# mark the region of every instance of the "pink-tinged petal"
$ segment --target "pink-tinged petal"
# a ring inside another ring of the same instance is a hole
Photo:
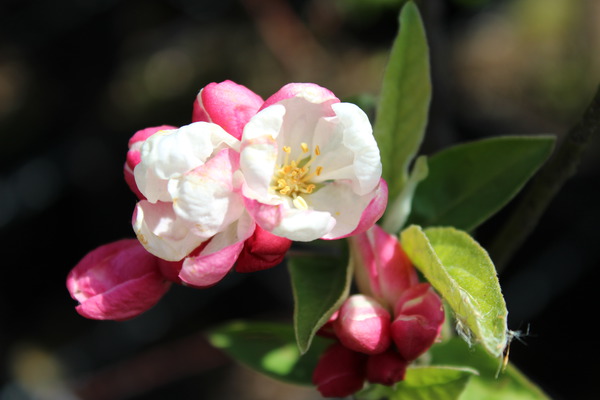
[[[391,308],[396,304],[398,299],[405,291],[418,283],[418,276],[408,257],[402,249],[398,240],[394,235],[390,235],[376,224],[368,231],[350,239],[358,286],[361,292],[370,294],[384,304]]]
[[[412,361],[428,350],[438,337],[444,320],[444,312],[440,298],[426,282],[415,286],[406,291],[399,299],[395,309],[395,319],[391,327],[391,335],[398,351],[406,361]]]
[[[353,394],[362,389],[364,384],[367,356],[353,351],[336,342],[326,350],[322,355],[313,373],[312,380],[313,384],[317,386],[318,391],[325,397],[338,397],[342,398]]]
[[[391,343],[390,330],[390,322],[391,318],[389,312],[380,304],[376,300],[364,295],[353,295],[346,300],[339,311],[339,315],[334,324],[334,328],[337,336],[343,345],[355,351],[367,354],[378,354],[387,350]]]
[[[349,235],[343,236],[345,237],[357,235],[367,231],[369,229],[374,226],[377,221],[381,218],[387,206],[388,198],[388,186],[384,179],[380,179],[380,183],[375,192],[374,196],[371,200],[368,206],[364,209],[357,227]]]
[[[172,130],[178,128],[167,125],[162,125],[160,126],[146,128],[138,131],[130,138],[128,147],[129,147],[126,157],[126,161],[124,165],[124,177],[126,182],[132,191],[140,200],[145,199],[145,197],[139,190],[135,181],[134,173],[133,172],[135,167],[141,160],[140,150],[143,143],[147,138],[160,131],[165,130]]]
[[[339,99],[329,90],[313,83],[289,83],[284,86],[266,100],[260,109],[263,109],[280,101],[295,97],[302,97],[313,103],[322,103],[327,102],[334,103],[339,102]]]
[[[211,286],[219,282],[232,268],[244,246],[244,241],[252,235],[255,227],[254,223],[248,215],[244,214],[236,223],[232,224],[224,231],[214,236],[206,246],[201,250],[199,254],[190,256],[185,259],[179,275],[182,281],[189,285],[196,287],[203,288]]]
[[[267,231],[271,231],[280,224],[283,217],[283,209],[282,205],[275,205],[263,204],[256,200],[250,198],[244,197],[244,202],[246,209],[255,220],[260,221],[260,226]]]
[[[244,127],[251,117],[255,115],[263,104],[263,99],[246,87],[228,80],[220,83],[212,83],[208,85],[200,91],[194,104],[193,117],[193,121],[206,121],[215,123],[237,139],[241,138]]]
[[[329,212],[335,220],[335,226],[321,238],[328,240],[334,240],[351,236],[356,235],[365,231],[374,225],[377,220],[382,216],[387,204],[387,185],[382,178],[382,184],[375,191],[363,196],[359,196],[354,193],[352,189],[349,181],[338,181],[327,184],[323,187],[307,197],[308,204],[316,209]]]
[[[236,263],[236,272],[252,272],[269,268],[277,265],[282,262],[292,242],[288,239],[274,235],[257,226],[252,236],[244,242],[244,247]]]
[[[99,319],[124,320],[135,317],[155,305],[169,288],[170,284],[160,273],[157,258],[150,254],[134,239],[124,239],[101,246],[87,254],[71,271],[67,278],[67,287],[72,297],[80,303],[76,308],[77,312],[86,318]]]
[[[177,127],[169,125],[159,125],[161,126],[150,127],[140,130],[134,133],[128,142],[128,148],[130,149],[135,148],[136,144],[141,144],[151,136],[156,133],[160,131],[173,130],[177,129]]]
[[[390,386],[404,379],[408,363],[403,357],[392,348],[383,353],[369,356],[366,368],[366,378],[371,383],[376,383]]]

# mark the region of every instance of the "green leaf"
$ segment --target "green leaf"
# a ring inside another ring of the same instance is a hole
[[[389,206],[381,226],[387,232],[397,234],[404,225],[410,213],[413,202],[414,193],[419,183],[427,177],[428,173],[427,158],[424,156],[420,156],[416,160],[409,178],[407,184],[403,187],[402,191]]]
[[[293,326],[284,324],[257,322],[246,322],[240,321],[226,324],[211,330],[207,336],[212,345],[224,351],[236,360],[257,371],[279,380],[297,384],[311,385],[312,374],[320,356],[331,343],[329,339],[316,337],[310,350],[302,356],[295,342]]]
[[[345,248],[344,257],[338,257],[322,255],[318,256],[298,256],[290,259],[288,265],[291,277],[293,293],[295,302],[294,317],[294,325],[298,347],[302,354],[309,349],[314,336],[320,327],[326,323],[330,317],[341,305],[348,296],[352,279],[352,269],[347,257],[348,252]]]
[[[486,251],[466,233],[452,228],[431,228],[424,231],[418,226],[412,225],[403,231],[400,238],[403,248],[411,260],[431,284],[447,302],[457,318],[457,322],[467,335],[471,332],[475,340],[480,342],[489,353],[497,357],[501,357],[507,342],[507,309],[502,295],[494,266]]]
[[[409,1],[402,9],[399,19],[400,29],[392,47],[389,61],[385,70],[374,129],[374,134],[379,146],[383,168],[383,177],[388,183],[390,199],[395,199],[401,192],[408,178],[409,164],[419,149],[426,127],[431,94],[429,52],[424,28],[418,8],[413,2]]]
[[[471,231],[500,209],[513,198],[550,155],[554,145],[554,136],[508,136],[481,140],[448,148],[432,156],[428,161],[429,175],[418,187],[415,193],[409,224],[415,224],[423,226],[453,226],[461,230]]]
[[[382,399],[397,400],[453,400],[462,399],[461,395],[465,389],[471,377],[477,374],[477,371],[469,368],[434,366],[428,366],[426,367],[418,367],[408,368],[405,379],[392,387],[377,385],[371,386],[356,396],[359,400],[378,400]]]
[[[430,350],[431,360],[433,364],[468,366],[478,371],[479,375],[472,377],[462,395],[460,400],[479,400],[483,399],[490,400],[545,400],[550,398],[542,390],[529,380],[510,362],[504,372],[500,372],[501,361],[490,355],[479,346],[471,346],[456,337],[444,342],[433,346]]]

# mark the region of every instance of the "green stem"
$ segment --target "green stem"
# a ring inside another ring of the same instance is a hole
[[[591,139],[600,129],[600,86],[592,101],[577,124],[571,128],[555,153],[539,172],[531,183],[523,193],[520,201],[508,219],[498,232],[489,246],[488,250],[499,272],[504,269],[514,254],[532,232],[551,201],[567,180],[575,173],[579,163]]]

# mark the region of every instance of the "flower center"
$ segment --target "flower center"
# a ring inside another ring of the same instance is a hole
[[[307,144],[303,142],[300,146],[301,150],[300,156],[294,160],[290,160],[291,148],[288,146],[283,146],[283,150],[286,154],[282,165],[277,165],[273,176],[271,188],[279,193],[290,197],[295,207],[299,209],[308,209],[308,205],[302,195],[312,193],[317,187],[314,183],[310,183],[312,178],[321,174],[323,167],[318,165],[312,172],[310,165],[320,154],[319,146],[315,147],[314,152],[311,152]]]

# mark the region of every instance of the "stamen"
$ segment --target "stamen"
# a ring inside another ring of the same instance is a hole
[[[296,196],[292,201],[295,207],[299,209],[306,210],[308,209],[308,205],[304,199],[300,196]]]
[[[292,150],[290,146],[282,146],[285,156],[282,164],[278,165],[272,180],[272,189],[282,195],[291,197],[293,205],[297,208],[305,210],[309,208],[306,200],[299,194],[312,194],[318,186],[309,181],[315,176],[319,176],[324,168],[320,165],[311,171],[310,165],[321,153],[319,146],[315,146],[314,150],[314,154],[310,154],[310,158],[302,155],[310,153],[310,149],[307,143],[303,142],[300,145],[301,152],[295,160],[289,160]]]

